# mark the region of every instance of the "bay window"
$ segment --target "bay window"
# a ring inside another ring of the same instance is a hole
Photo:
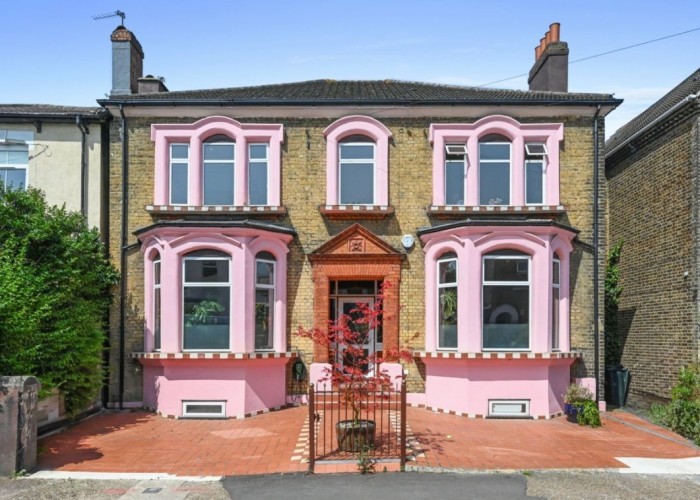
[[[437,283],[438,293],[438,315],[438,349],[457,349],[458,315],[457,261],[456,253],[450,252],[441,256],[437,263],[438,285]]]
[[[275,295],[275,270],[276,262],[274,256],[268,252],[262,252],[257,255],[255,263],[255,350],[273,350],[273,326]]]

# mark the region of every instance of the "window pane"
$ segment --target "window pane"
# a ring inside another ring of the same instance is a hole
[[[544,175],[543,162],[539,161],[528,161],[526,164],[526,204],[542,204],[544,201],[543,197],[544,191],[543,187]]]
[[[374,160],[374,144],[340,144],[340,156],[341,160],[362,159]]]
[[[559,284],[560,282],[560,262],[556,260],[554,261],[553,262],[553,283],[555,284]]]
[[[203,155],[205,160],[225,160],[232,161],[234,158],[234,144],[215,144],[204,144]]]
[[[480,160],[510,160],[510,144],[493,144],[483,143],[479,145],[479,154]]]
[[[171,147],[171,159],[188,159],[189,153],[189,146],[185,144],[172,144]]]
[[[510,202],[510,163],[480,163],[479,177],[480,205],[508,205]]]
[[[156,261],[155,263],[154,261],[154,282],[155,286],[160,284],[161,274],[161,263],[160,261]]]
[[[0,180],[4,177],[5,187],[11,190],[21,190],[25,189],[26,179],[26,169],[4,169],[5,176],[2,175],[3,171],[0,169]]]
[[[267,199],[268,181],[267,176],[268,166],[267,162],[251,162],[249,165],[249,204],[254,205],[265,205],[268,203]]]
[[[8,161],[9,164],[24,165],[28,164],[28,151],[7,151]]]
[[[446,161],[445,182],[445,201],[447,205],[463,205],[465,201],[464,187],[465,183],[464,161]]]
[[[357,164],[341,164],[340,169],[340,181],[341,185],[340,194],[340,204],[372,204],[374,201],[374,165],[370,163],[359,163]]]
[[[234,168],[232,163],[209,164],[204,163],[204,205],[233,205],[233,192]]]
[[[273,318],[274,298],[273,290],[269,289],[258,289],[256,292],[255,317],[255,349],[273,349],[273,344],[272,334]]]
[[[529,345],[529,286],[504,286],[484,285],[483,292],[484,311],[483,316],[483,349],[527,349]]]
[[[259,159],[266,160],[267,156],[268,144],[251,144],[249,147],[249,159]]]
[[[456,278],[457,260],[450,260],[446,261],[439,262],[439,283],[441,284],[456,283]]]
[[[154,349],[159,350],[161,346],[161,289],[157,287],[154,291]]]
[[[559,288],[552,288],[552,350],[559,350]]]
[[[438,317],[438,325],[439,331],[438,348],[457,348],[457,287],[450,287],[448,288],[440,288],[438,292],[438,304],[439,308]]]
[[[188,200],[188,165],[185,163],[173,163],[171,169],[171,197],[170,204],[186,204]]]
[[[256,283],[266,285],[274,285],[274,263],[260,261],[256,261]]]
[[[195,259],[187,259],[185,262],[185,283],[227,283],[229,280],[229,261],[224,259],[217,260]]]
[[[336,282],[338,287],[337,294],[344,295],[374,295],[376,292],[376,281],[340,281]]]
[[[184,349],[229,349],[230,301],[230,287],[207,287],[185,286],[184,291],[184,332],[183,345]]]
[[[498,259],[488,258],[484,258],[484,281],[490,282],[493,281],[528,281],[528,258],[502,258]]]

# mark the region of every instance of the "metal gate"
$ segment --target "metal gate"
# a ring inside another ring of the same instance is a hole
[[[350,424],[340,424],[353,426],[355,421],[351,407],[345,400],[343,391],[324,385],[317,389],[311,384],[308,391],[309,424],[309,472],[314,472],[315,462],[356,460],[360,452],[380,461],[400,461],[401,471],[406,467],[406,383],[402,381],[399,389],[390,386],[378,391],[368,393],[362,402],[359,420],[374,422],[372,427],[363,425],[349,431],[338,427],[340,422],[350,422]]]

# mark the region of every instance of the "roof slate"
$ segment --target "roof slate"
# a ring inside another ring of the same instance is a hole
[[[606,151],[610,152],[655,120],[664,113],[680,102],[688,96],[700,92],[700,67],[665,95],[640,114],[619,129],[605,143]]]
[[[9,116],[16,117],[23,115],[30,117],[73,117],[78,114],[85,116],[90,115],[99,115],[104,111],[103,108],[97,107],[64,106],[44,104],[0,104],[0,118]]]
[[[496,103],[589,102],[609,102],[616,105],[621,102],[609,94],[567,93],[483,88],[392,80],[332,80],[324,79],[289,83],[242,87],[181,91],[126,95],[98,101],[105,104],[114,101],[131,103],[165,101],[174,103],[192,101],[226,101],[232,104],[239,103],[264,105],[277,104],[367,104],[388,102],[410,104],[447,104],[491,102]]]

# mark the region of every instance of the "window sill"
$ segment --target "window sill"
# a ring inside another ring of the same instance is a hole
[[[422,359],[516,359],[575,359],[583,357],[581,352],[546,352],[542,353],[522,352],[472,352],[438,351],[434,352],[420,351],[415,351],[414,357]]]
[[[182,205],[146,205],[146,211],[150,213],[161,214],[180,214],[184,213],[191,214],[204,213],[202,214],[233,213],[242,213],[251,216],[284,216],[287,212],[286,208],[282,206],[204,206]]]
[[[565,212],[565,207],[561,205],[552,206],[544,205],[510,206],[467,206],[447,205],[443,206],[431,205],[426,208],[427,214],[441,218],[447,218],[456,216],[473,215],[482,215],[527,214],[550,215],[558,215]]]
[[[263,352],[243,353],[221,352],[178,352],[174,353],[156,352],[131,352],[131,358],[141,360],[242,360],[265,359],[275,359],[294,358],[298,354],[291,352]]]
[[[390,206],[370,205],[322,205],[319,209],[321,214],[331,220],[380,220],[394,213],[394,208]]]

